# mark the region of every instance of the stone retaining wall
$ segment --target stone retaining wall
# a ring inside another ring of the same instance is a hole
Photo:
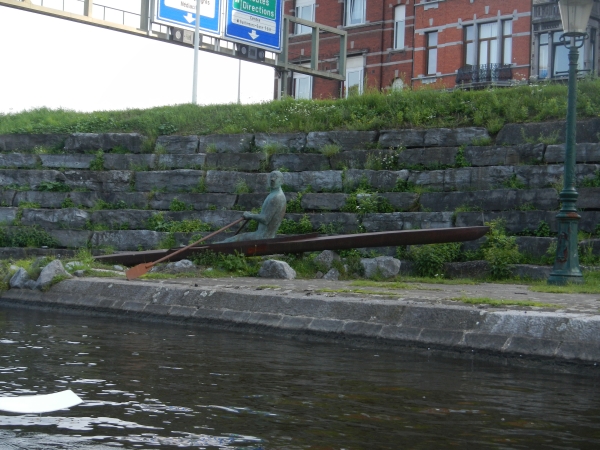
[[[148,220],[161,212],[165,221],[200,220],[218,228],[238,218],[241,211],[260,207],[266,195],[267,172],[276,169],[284,171],[284,186],[290,207],[286,218],[297,221],[306,214],[315,230],[339,233],[478,225],[501,216],[512,234],[532,234],[544,221],[554,233],[563,168],[563,122],[539,124],[513,124],[505,126],[494,141],[484,128],[362,131],[194,136],[161,136],[153,143],[137,133],[77,133],[69,135],[0,135],[0,221],[10,225],[40,226],[57,238],[61,246],[74,247],[89,244],[123,250],[155,247],[166,238],[163,232],[148,230]],[[585,180],[600,179],[600,119],[579,122],[576,175],[579,187]],[[579,228],[588,233],[598,232],[600,221],[600,187],[579,188],[578,205],[582,217]],[[384,212],[364,211],[351,206],[374,196],[381,197],[387,206]],[[321,153],[321,149],[335,144],[340,152]],[[366,187],[378,192],[370,194],[356,193]],[[540,239],[540,249],[549,246]],[[186,233],[176,237],[185,241]]]

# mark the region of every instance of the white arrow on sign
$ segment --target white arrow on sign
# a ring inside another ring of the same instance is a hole
[[[191,24],[193,22],[195,22],[195,16],[188,12],[188,13],[185,17],[184,15],[184,20],[185,18],[187,22]]]
[[[250,37],[254,40],[259,36],[256,32],[255,30],[251,30],[253,31],[249,32]]]

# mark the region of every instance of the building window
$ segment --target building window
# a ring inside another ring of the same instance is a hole
[[[485,65],[497,62],[498,60],[498,43],[497,22],[489,23],[479,25],[479,65]]]
[[[395,6],[394,17],[394,49],[403,49],[405,45],[405,19],[406,5]]]
[[[365,23],[366,7],[366,0],[346,0],[346,26],[358,25]]]
[[[568,77],[569,64],[568,55],[569,51],[567,47],[564,46],[560,39],[563,33],[562,31],[552,33],[552,77]],[[584,70],[584,52],[581,52],[578,62],[578,70]]]
[[[346,98],[350,96],[362,94],[363,90],[364,76],[364,59],[363,55],[358,57],[353,57],[347,58],[346,65],[346,80],[344,84],[344,94]]]
[[[429,75],[435,75],[437,72],[437,58],[438,32],[430,32],[426,34],[426,63],[427,61],[426,74]]]
[[[539,35],[539,41],[538,64],[538,79],[545,79],[548,77],[549,69],[549,37],[548,33],[544,33]]]
[[[469,66],[473,66],[476,64],[475,41],[475,29],[474,25],[464,26],[464,65]]]
[[[502,64],[512,64],[512,20],[506,20],[502,22],[502,31],[503,29],[502,38]]]
[[[294,73],[293,77],[294,79],[294,99],[312,99],[312,76],[307,75],[299,73]]]
[[[538,74],[538,78],[542,79],[568,76],[569,65],[568,56],[569,50],[565,47],[561,41],[562,31],[555,31],[557,32],[542,33],[538,35]],[[581,51],[578,63],[578,70],[594,70],[596,30],[591,28],[589,45],[587,40],[583,51]]]
[[[296,0],[295,14],[297,18],[315,22],[315,0]],[[312,32],[312,28],[298,24],[296,24],[295,29],[295,34],[307,34]]]

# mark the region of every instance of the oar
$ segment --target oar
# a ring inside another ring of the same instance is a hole
[[[159,263],[169,259],[178,254],[194,246],[203,241],[208,239],[233,226],[246,219],[242,217],[239,219],[206,236],[199,240],[161,258],[154,262],[148,263],[143,263],[135,266],[131,268],[125,272],[127,279],[130,280],[137,278],[143,275],[149,271],[153,266]]]
[[[249,222],[250,220],[251,219],[246,219],[246,220],[242,225],[236,232],[234,235],[235,236],[239,234]]]

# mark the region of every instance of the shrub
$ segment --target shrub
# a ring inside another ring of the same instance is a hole
[[[420,276],[432,277],[443,276],[445,263],[456,261],[460,254],[460,243],[446,243],[444,244],[434,244],[415,246],[411,246],[408,251],[408,256],[414,263],[415,269]]]
[[[37,226],[18,226],[20,227],[5,228],[7,227],[0,228],[0,247],[41,247],[45,246],[50,247],[58,247],[58,241],[41,228]]]
[[[485,224],[491,228],[487,235],[487,240],[482,246],[481,250],[485,260],[490,264],[491,275],[493,279],[502,279],[510,277],[511,273],[509,266],[520,262],[522,258],[517,246],[515,236],[506,236],[504,220],[498,219]]]
[[[281,224],[279,228],[278,232],[282,234],[304,234],[313,232],[313,227],[308,216],[306,214],[297,222],[290,219],[284,219]]]

